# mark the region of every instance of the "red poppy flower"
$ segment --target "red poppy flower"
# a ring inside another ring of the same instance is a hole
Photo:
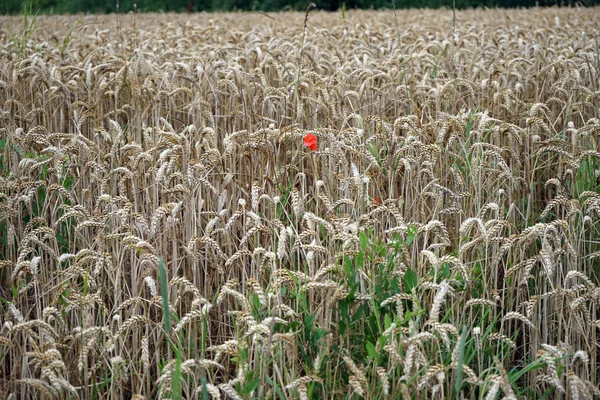
[[[314,134],[310,133],[308,133],[304,138],[304,145],[306,146],[310,149],[315,151],[318,150],[317,142],[317,138]]]
[[[380,204],[382,203],[381,199],[379,197],[375,197],[374,199],[375,203]]]

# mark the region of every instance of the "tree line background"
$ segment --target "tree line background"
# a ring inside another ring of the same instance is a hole
[[[36,13],[117,13],[117,3],[119,3],[119,12],[125,13],[136,9],[141,12],[174,12],[223,11],[242,10],[246,11],[255,10],[259,11],[304,10],[311,0],[111,0],[105,1],[87,0],[0,0],[0,12],[4,14]],[[473,7],[526,7],[537,6],[567,6],[578,5],[589,6],[599,4],[600,0],[455,0],[455,5],[458,9]],[[318,9],[332,11],[340,9],[345,2],[346,9],[361,8],[392,8],[392,0],[316,0]],[[395,7],[399,9],[406,8],[430,8],[453,7],[453,0],[396,0]]]

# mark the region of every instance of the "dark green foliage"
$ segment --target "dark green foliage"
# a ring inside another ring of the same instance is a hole
[[[110,0],[104,1],[82,0],[4,0],[0,8],[0,14],[20,14],[26,9],[41,13],[117,13],[117,1],[119,5],[119,12],[126,13],[134,10],[135,3],[137,10],[143,12],[183,12],[189,9],[193,11],[230,11],[237,10],[250,11],[255,10],[260,11],[305,10],[308,2],[303,0],[168,0]],[[455,6],[459,9],[478,7],[517,7],[548,6],[573,6],[577,5],[592,6],[600,3],[600,0],[455,0]],[[341,9],[343,3],[346,9],[369,9],[392,8],[391,0],[323,0],[316,3],[319,10],[335,11]],[[453,8],[453,0],[398,0],[395,4],[397,9],[418,8]]]

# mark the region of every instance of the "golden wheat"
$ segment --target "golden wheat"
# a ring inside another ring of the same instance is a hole
[[[546,393],[555,398],[592,398],[599,395],[600,247],[600,62],[598,56],[599,9],[474,10],[457,12],[454,30],[451,11],[398,11],[399,32],[390,11],[351,11],[341,16],[314,11],[305,14],[136,15],[131,27],[114,16],[38,16],[30,38],[18,18],[5,17],[0,24],[0,259],[0,295],[3,299],[0,335],[0,398],[172,398],[178,386],[184,399],[207,394],[212,398],[447,398],[453,395],[489,399]],[[381,328],[368,355],[359,336],[374,327]],[[312,152],[302,141],[309,132],[317,138],[318,149]],[[400,282],[391,294],[381,295],[384,280]],[[396,316],[386,327],[382,312],[393,312]],[[166,282],[161,279],[161,258],[165,263]],[[343,312],[360,315],[348,323]],[[174,322],[171,330],[165,329],[166,316]]]

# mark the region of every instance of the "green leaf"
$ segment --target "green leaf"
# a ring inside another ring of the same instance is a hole
[[[359,235],[360,243],[360,247],[362,251],[366,250],[368,246],[368,238],[366,233],[364,232],[360,232]]]
[[[418,279],[416,274],[412,269],[408,268],[403,277],[404,289],[406,293],[411,293],[413,288],[415,288],[418,282]]]
[[[202,387],[202,400],[209,400],[208,390],[207,385],[206,379],[204,378],[203,377],[201,381]]]
[[[407,230],[407,235],[404,243],[406,247],[407,246],[411,245],[416,237],[417,231],[416,227],[412,226],[409,226]]]
[[[376,358],[377,354],[376,348],[374,344],[370,341],[367,341],[366,343],[366,347],[367,353],[369,358],[374,359]]]
[[[391,316],[390,318],[389,314],[385,314],[384,321],[384,326],[385,330],[389,329],[391,325],[392,321],[391,320]]]
[[[257,376],[256,371],[252,371],[248,373],[247,373],[245,377],[245,383],[243,389],[243,395],[248,396],[257,388],[260,383],[260,378],[261,377]]]
[[[514,385],[518,380],[522,376],[529,372],[540,369],[544,368],[547,364],[543,358],[537,358],[520,370],[517,368],[512,369],[509,374],[509,379],[510,383]]]
[[[84,278],[84,284],[82,294],[84,297],[86,296],[88,291],[89,277],[89,273],[86,269],[86,272]]]
[[[455,370],[456,374],[454,392],[454,394],[457,398],[460,392],[462,384],[462,376],[463,370],[462,366],[464,362],[464,358],[465,346],[467,334],[467,327],[463,326],[459,344],[459,355],[457,364],[458,364]]]
[[[169,309],[168,292],[168,285],[166,269],[165,264],[162,258],[159,261],[159,279],[160,283],[162,300],[163,322],[164,328],[167,333],[171,333],[171,318]]]
[[[176,352],[176,358],[175,369],[173,373],[171,387],[171,398],[174,400],[179,400],[181,397],[181,383],[182,373],[181,369],[182,359],[181,342]]]

